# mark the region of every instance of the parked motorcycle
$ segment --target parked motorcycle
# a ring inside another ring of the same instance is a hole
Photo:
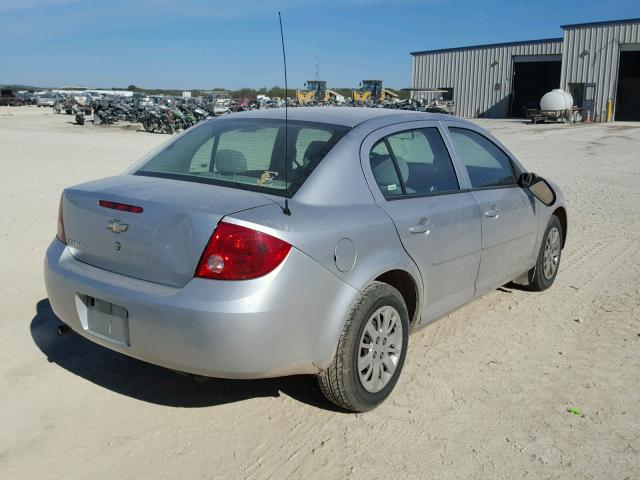
[[[85,113],[83,109],[75,109],[75,116],[76,124],[80,125],[84,125],[85,123]]]

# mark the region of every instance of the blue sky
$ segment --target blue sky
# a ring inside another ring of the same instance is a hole
[[[274,1],[242,0],[227,1],[177,0],[0,0],[0,43],[2,50],[0,68],[0,83],[20,83],[44,86],[79,84],[91,87],[105,87],[134,85],[156,88],[268,87],[283,84],[277,11],[282,10],[287,51],[290,88],[301,87],[305,80],[314,78],[317,56],[321,78],[327,80],[330,87],[353,87],[366,78],[382,78],[387,86],[399,88],[410,86],[411,64],[410,51],[562,36],[561,24],[640,17],[640,0],[497,1],[493,0],[396,0],[382,1],[350,0],[317,2],[281,0]]]

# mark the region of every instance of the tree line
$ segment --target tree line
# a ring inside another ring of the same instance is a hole
[[[246,87],[234,90],[230,90],[223,88],[214,88],[209,90],[191,89],[192,96],[205,96],[209,94],[213,91],[222,91],[226,92],[233,98],[255,98],[259,95],[264,95],[272,98],[274,97],[285,98],[285,89],[279,86],[275,86],[270,88],[264,87],[258,89]],[[171,89],[155,89],[143,88],[133,85],[129,85],[126,90],[153,95],[161,95],[180,96],[183,90]],[[346,98],[350,97],[353,89],[349,88],[330,88]],[[408,96],[407,92],[392,89],[388,88],[404,98]],[[295,96],[296,88],[289,88],[288,93],[289,98]],[[113,87],[114,90],[125,90],[121,87]]]

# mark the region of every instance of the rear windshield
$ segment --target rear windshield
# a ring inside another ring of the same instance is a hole
[[[290,197],[302,184],[314,168],[337,142],[349,131],[349,127],[311,122],[289,121],[286,133],[287,142],[288,171],[285,176],[285,122],[281,120],[265,119],[220,119],[206,122],[193,128],[157,153],[136,171],[136,175],[156,176],[232,187]]]

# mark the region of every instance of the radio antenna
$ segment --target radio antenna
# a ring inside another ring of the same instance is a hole
[[[288,178],[288,87],[287,76],[286,57],[282,23],[281,12],[278,12],[282,48],[284,71],[285,93],[285,166],[285,202],[283,212],[286,215],[292,215],[288,205],[288,193],[289,189]]]

